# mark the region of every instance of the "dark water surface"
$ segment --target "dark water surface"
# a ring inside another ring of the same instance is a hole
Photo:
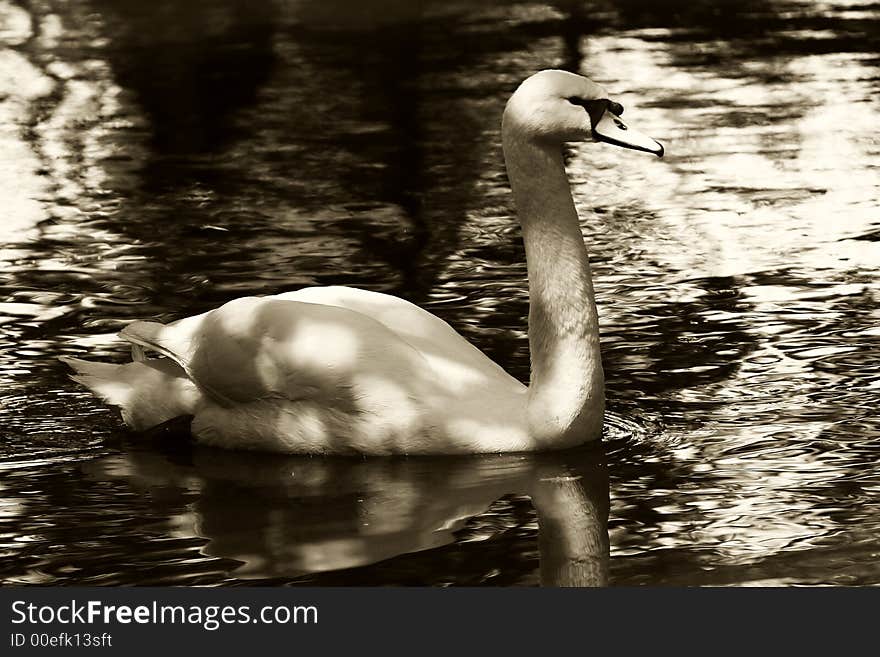
[[[612,2],[577,3],[254,0],[75,0],[0,0],[0,580],[6,583],[119,584],[298,582],[337,584],[515,584],[545,582],[633,584],[880,584],[880,281],[880,141],[878,137],[880,4],[866,1]],[[127,352],[113,336],[131,318],[176,319],[238,296],[278,292],[314,284],[346,284],[399,294],[437,313],[523,381],[528,378],[526,270],[501,158],[499,124],[505,98],[530,72],[555,65],[585,72],[618,94],[633,124],[666,143],[664,160],[588,143],[571,148],[569,169],[596,278],[610,414],[604,445],[557,455],[367,460],[288,458],[191,449],[170,435],[140,442],[122,431],[117,416],[67,378],[59,354],[122,360]]]

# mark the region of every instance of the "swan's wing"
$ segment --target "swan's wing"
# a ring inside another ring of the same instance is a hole
[[[177,362],[196,385],[212,397],[225,404],[243,403],[270,398],[315,401],[332,408],[354,408],[360,396],[391,388],[418,397],[429,367],[417,350],[382,324],[362,314],[346,308],[271,297],[244,297],[230,302],[213,311],[165,325],[149,322],[133,322],[120,333],[121,337],[158,352]]]
[[[341,286],[306,288],[277,295],[277,299],[286,299],[345,308],[367,316],[382,324],[417,349],[430,364],[437,376],[446,380],[456,381],[464,385],[493,385],[520,392],[523,386],[480,350],[465,339],[444,320],[412,303],[397,297],[381,293]]]

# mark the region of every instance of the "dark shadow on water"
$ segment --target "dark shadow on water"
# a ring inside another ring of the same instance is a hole
[[[669,391],[700,387],[730,379],[740,369],[745,358],[757,348],[757,340],[741,317],[750,307],[740,299],[739,287],[741,282],[729,277],[715,277],[693,282],[704,290],[697,300],[686,302],[669,302],[660,307],[650,306],[635,311],[634,318],[645,318],[628,326],[609,330],[602,348],[608,389],[618,406],[632,403],[633,411],[680,412],[684,409],[669,398]],[[713,406],[724,406],[725,400],[706,399],[692,422],[699,422],[699,416],[709,412]]]
[[[193,154],[221,151],[228,142],[242,134],[235,129],[234,114],[239,108],[255,103],[257,92],[271,73],[276,61],[273,49],[273,36],[278,20],[278,6],[274,0],[241,1],[195,0],[183,3],[172,0],[160,0],[146,4],[135,0],[89,0],[105,21],[107,35],[110,39],[107,55],[120,85],[133,91],[137,100],[150,117],[155,151],[160,155]]]

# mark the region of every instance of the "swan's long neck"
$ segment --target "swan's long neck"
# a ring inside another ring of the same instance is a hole
[[[601,432],[604,409],[604,378],[600,354],[598,319],[589,261],[559,147],[522,137],[515,128],[504,125],[504,151],[508,174],[521,224],[527,260],[530,299],[529,334],[531,357],[531,378],[528,393],[528,419],[530,435],[543,447],[566,447],[597,438]]]

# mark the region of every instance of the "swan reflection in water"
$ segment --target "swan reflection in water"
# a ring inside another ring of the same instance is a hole
[[[160,450],[136,446],[88,465],[88,477],[101,480],[124,478],[139,492],[149,492],[165,509],[179,501],[186,511],[173,517],[174,535],[207,539],[203,554],[242,562],[230,575],[243,578],[287,577],[366,566],[403,554],[435,548],[455,542],[457,532],[503,496],[528,494],[537,513],[541,584],[547,586],[603,586],[608,579],[608,475],[602,443],[560,452],[442,457],[315,458],[230,451],[206,447]]]

